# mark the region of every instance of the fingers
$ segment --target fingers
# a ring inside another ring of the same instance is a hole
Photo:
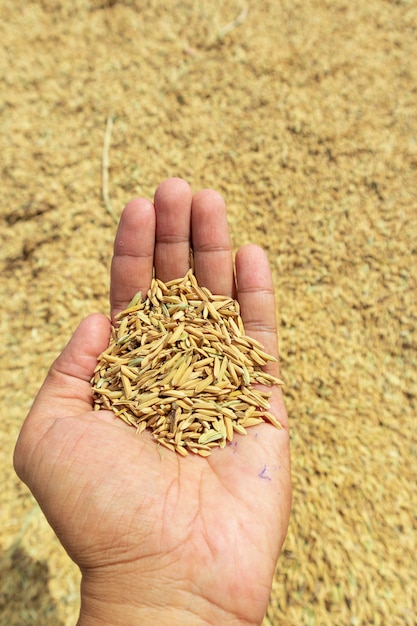
[[[245,329],[248,334],[262,343],[266,351],[278,359],[278,348],[274,286],[267,256],[261,248],[251,243],[239,249],[236,256],[237,298],[240,304],[241,314]],[[269,372],[276,376],[278,369],[277,363],[269,363]]]
[[[132,200],[124,209],[116,236],[111,271],[111,299],[112,317],[126,307],[136,292],[146,293],[150,284],[154,266],[156,275],[165,282],[185,275],[189,268],[189,247],[193,247],[195,271],[198,282],[216,294],[236,296],[233,266],[233,259],[224,200],[217,192],[207,189],[199,192],[193,196],[189,185],[183,179],[171,178],[160,184],[155,193],[154,206],[145,199]],[[274,292],[272,278],[267,258],[262,249],[252,244],[240,249],[236,257],[237,293],[246,330],[260,341],[271,354],[278,356]]]
[[[155,193],[154,206],[147,200],[139,198],[131,201],[123,211],[114,244],[114,253],[111,269],[111,286],[110,290],[111,314],[113,323],[117,313],[125,308],[138,290],[145,294],[149,288],[152,276],[153,266],[157,277],[165,282],[185,275],[190,266],[190,248],[194,248],[195,260],[195,272],[200,283],[215,293],[233,296],[234,290],[233,261],[224,201],[221,196],[212,190],[204,190],[193,196],[189,185],[183,179],[171,178],[160,184]]]
[[[266,352],[276,357],[277,362],[268,362],[264,368],[271,375],[279,377],[278,346],[278,341],[274,287],[268,259],[265,252],[256,245],[249,244],[239,249],[236,256],[237,298],[240,304],[242,320],[247,334],[260,342],[264,347]],[[270,402],[272,411],[276,416],[285,430],[288,431],[288,418],[282,392],[280,387],[274,385]]]
[[[116,314],[126,308],[132,297],[139,291],[144,294],[148,291],[152,277],[154,257],[155,235],[155,224],[156,220],[154,207],[151,202],[142,198],[138,198],[131,201],[125,208],[121,217],[114,244],[114,253],[111,268],[111,279],[110,294],[111,316],[113,321]]]
[[[198,282],[216,294],[230,296],[234,296],[235,289],[232,251],[228,227],[225,204],[223,198],[215,191],[208,189],[199,192],[193,196],[191,217],[195,272]]]
[[[144,198],[138,198],[131,201],[123,211],[114,244],[114,255],[112,260],[110,297],[112,322],[116,314],[126,308],[133,296],[140,290],[145,295],[150,286],[154,265],[156,275],[164,281],[183,276],[189,270],[190,224],[192,193],[188,184],[184,180],[172,178],[161,183],[155,193],[154,205]]]
[[[125,308],[135,293],[140,290],[144,293],[148,290],[154,265],[156,275],[164,281],[184,276],[189,268],[189,256],[190,246],[194,251],[195,273],[200,284],[206,286],[215,294],[235,296],[235,288],[232,251],[227,222],[225,203],[217,192],[207,189],[199,192],[193,196],[189,185],[183,179],[171,178],[160,184],[155,193],[154,206],[145,199],[135,199],[124,209],[115,240],[111,277],[111,300],[113,314]],[[276,318],[273,281],[267,258],[262,249],[254,245],[248,245],[241,248],[236,256],[237,296],[241,306],[242,316],[246,330],[263,344],[268,352],[278,357]]]
[[[216,294],[234,295],[233,261],[224,201],[218,193],[212,190],[203,190],[193,196],[189,185],[181,179],[168,179],[159,186],[155,194],[156,230],[155,255],[154,259],[156,276],[165,282],[185,275],[190,266],[190,248],[193,248],[194,254],[195,271],[198,281]]]
[[[156,233],[154,263],[156,276],[165,282],[177,278],[183,277],[190,268],[190,230],[192,195],[191,187],[184,180],[176,178],[171,178],[160,184],[155,193],[154,202],[156,214]]]

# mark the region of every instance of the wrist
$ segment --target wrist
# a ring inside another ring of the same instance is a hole
[[[100,576],[83,575],[81,585],[81,608],[77,626],[155,626],[217,626],[223,624],[230,626],[256,626],[253,622],[232,614],[198,594],[165,580],[154,581],[151,576],[141,585],[140,579],[132,575],[122,581],[116,577],[100,574]]]
[[[157,624],[161,626],[207,626],[221,623],[213,615],[213,620],[209,619],[203,619],[191,612],[187,612],[183,609],[165,606],[151,606],[135,604],[127,605],[116,604],[103,600],[86,601],[82,597],[80,616],[76,626],[153,626]]]

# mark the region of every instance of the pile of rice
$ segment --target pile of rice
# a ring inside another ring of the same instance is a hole
[[[157,441],[164,446],[185,456],[189,451],[207,457],[214,447],[224,447],[233,440],[234,432],[244,436],[248,427],[268,422],[281,429],[280,423],[269,411],[270,392],[255,388],[254,384],[271,386],[283,384],[281,380],[263,371],[265,364],[276,359],[265,352],[261,344],[245,334],[238,302],[232,298],[212,294],[207,288],[199,286],[191,269],[184,278],[165,283],[155,277],[144,301],[140,292],[133,298],[127,309],[117,315],[117,322],[112,331],[109,347],[101,354],[92,380],[95,410],[110,409],[119,417],[136,428],[139,434],[148,427]]]

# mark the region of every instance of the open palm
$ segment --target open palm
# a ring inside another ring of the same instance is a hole
[[[270,407],[284,427],[280,431],[268,424],[250,428],[246,437],[237,435],[230,445],[205,459],[191,454],[185,458],[158,446],[148,431],[139,435],[109,411],[92,412],[91,378],[98,356],[109,342],[110,321],[97,313],[83,321],[49,373],[24,424],[15,451],[15,469],[31,489],[66,550],[83,571],[81,623],[172,624],[260,624],[265,613],[278,554],[286,534],[291,499],[289,445],[286,413],[279,388],[274,388]],[[165,281],[184,276],[189,268],[189,248],[193,247],[196,279],[214,293],[238,298],[246,332],[262,342],[268,352],[277,355],[276,319],[272,281],[267,260],[261,248],[250,245],[242,247],[236,255],[236,283],[224,203],[215,191],[205,190],[193,196],[188,185],[180,179],[170,179],[159,185],[153,204],[143,199],[133,200],[124,210],[115,240],[111,287],[112,317],[126,306],[136,291],[147,292],[154,268],[157,276]],[[278,375],[277,363],[267,365],[269,373]],[[111,610],[111,619],[106,617],[106,610]]]

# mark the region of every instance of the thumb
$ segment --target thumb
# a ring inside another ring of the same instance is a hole
[[[80,414],[92,409],[92,400],[90,380],[93,374],[99,354],[108,346],[111,326],[109,321],[103,314],[92,314],[83,320],[62,352],[53,363],[29,413],[27,420],[41,420],[59,416]]]

